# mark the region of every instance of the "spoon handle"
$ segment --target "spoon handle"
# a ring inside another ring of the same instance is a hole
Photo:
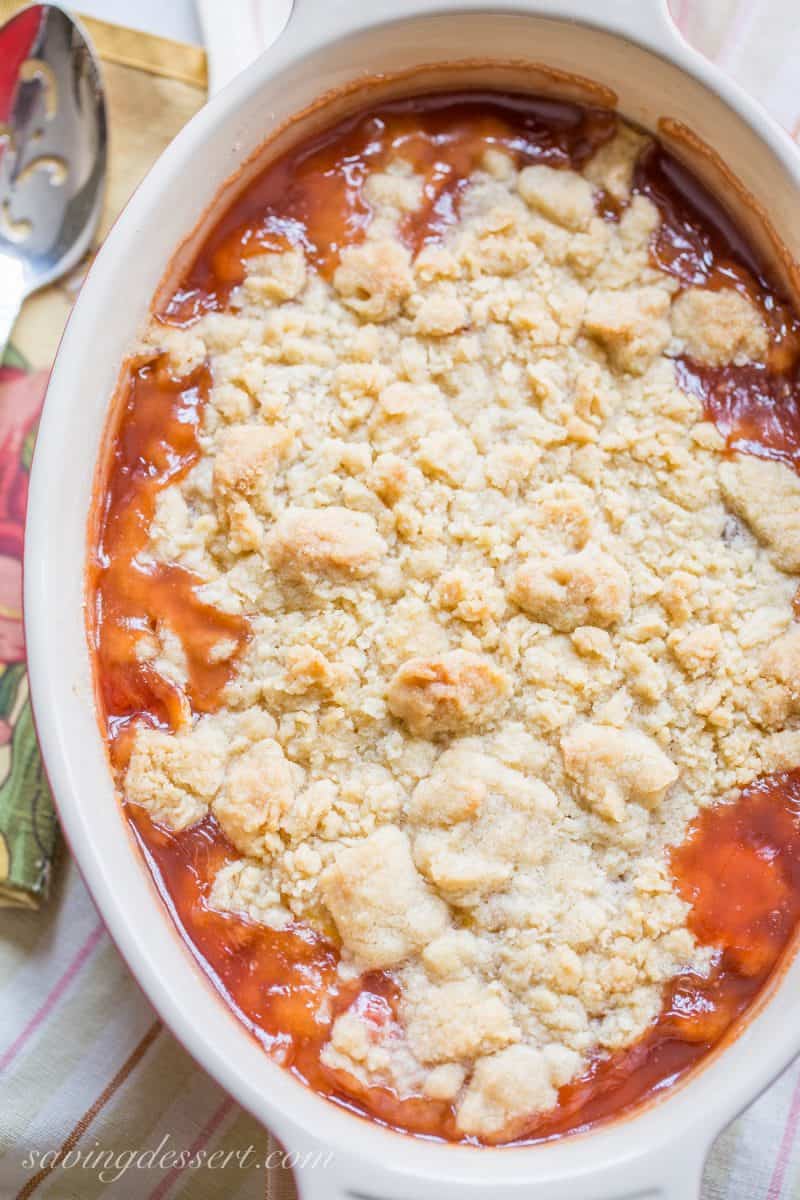
[[[22,264],[12,257],[0,254],[0,363],[1,363],[15,322],[18,316],[26,292]]]

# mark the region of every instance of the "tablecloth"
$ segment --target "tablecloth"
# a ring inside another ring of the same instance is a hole
[[[55,866],[52,898],[43,912],[8,911],[0,914],[0,1197],[46,1200],[251,1200],[255,1197],[289,1200],[294,1194],[291,1178],[269,1136],[190,1059],[154,1014],[114,948],[69,856],[63,850]],[[747,87],[795,137],[800,136],[800,7],[797,0],[674,0],[673,15],[683,35]],[[785,1200],[800,1196],[800,1065],[795,1064],[718,1139],[705,1171],[702,1200]]]

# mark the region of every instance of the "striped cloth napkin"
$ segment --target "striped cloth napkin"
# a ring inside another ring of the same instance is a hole
[[[296,1191],[274,1143],[191,1059],[160,1023],[114,949],[72,863],[64,853],[54,872],[52,898],[42,913],[4,911],[0,921],[0,1198],[47,1200],[247,1200],[292,1200]],[[687,38],[741,81],[796,136],[800,136],[800,13],[797,0],[673,0],[674,19]],[[707,1164],[702,1200],[784,1200],[800,1197],[800,1065],[795,1065],[741,1118],[720,1137]]]

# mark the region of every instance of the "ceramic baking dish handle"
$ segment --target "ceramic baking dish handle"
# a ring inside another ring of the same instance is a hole
[[[669,0],[410,0],[371,0],[369,5],[354,4],[352,0],[294,0],[289,24],[294,28],[310,26],[315,29],[333,29],[340,34],[365,25],[411,16],[472,10],[527,13],[600,26],[605,31],[619,34],[669,57],[676,48],[685,45],[670,14]],[[237,0],[237,4],[256,3],[260,0]],[[198,0],[199,4],[215,4],[216,0]],[[281,5],[292,0],[277,0]]]
[[[668,52],[677,45],[682,44],[682,39],[670,14],[669,0],[603,0],[600,5],[597,0],[518,0],[512,6],[518,10],[584,22],[588,25],[601,24],[604,31],[617,33],[659,51]]]
[[[622,1181],[610,1190],[599,1192],[575,1191],[575,1184],[556,1191],[550,1185],[541,1191],[534,1183],[510,1190],[486,1181],[479,1190],[471,1190],[460,1185],[452,1191],[443,1183],[431,1184],[426,1191],[420,1191],[419,1187],[409,1188],[401,1175],[378,1191],[370,1181],[371,1171],[362,1167],[360,1175],[352,1178],[350,1183],[337,1183],[320,1173],[315,1179],[309,1174],[302,1179],[299,1172],[295,1178],[300,1200],[452,1200],[485,1200],[490,1195],[492,1200],[579,1200],[636,1200],[700,1200],[700,1182],[676,1176],[674,1181],[631,1190],[630,1186]]]
[[[209,91],[215,93],[275,42],[289,23],[294,26],[310,22],[315,29],[332,23],[341,33],[347,28],[383,20],[424,12],[444,12],[455,7],[464,10],[513,10],[596,24],[599,0],[415,0],[410,6],[408,0],[372,0],[367,13],[350,0],[233,0],[223,5],[217,0],[195,0],[205,39],[209,68]],[[602,24],[604,28],[666,53],[682,40],[671,18],[667,0],[602,0]]]
[[[308,1141],[302,1151],[295,1147],[298,1162],[305,1165],[294,1173],[300,1200],[488,1200],[601,1200],[700,1200],[703,1169],[712,1133],[704,1129],[701,1134],[680,1138],[680,1144],[635,1152],[609,1156],[587,1169],[585,1155],[580,1169],[549,1170],[544,1160],[538,1168],[530,1162],[514,1176],[502,1168],[512,1166],[517,1150],[476,1151],[471,1166],[457,1170],[445,1167],[437,1180],[416,1172],[399,1149],[386,1156],[386,1165],[378,1165]],[[527,1156],[537,1151],[520,1151]]]
[[[226,0],[225,4],[217,0],[194,0],[203,32],[208,62],[209,92],[214,94],[274,43],[282,32],[292,11],[292,0]]]

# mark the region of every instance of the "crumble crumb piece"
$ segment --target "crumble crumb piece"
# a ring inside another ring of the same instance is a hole
[[[208,901],[211,908],[223,912],[232,912],[275,930],[287,928],[291,923],[291,913],[282,902],[280,890],[272,870],[259,863],[238,859],[223,866],[214,878]]]
[[[518,1119],[551,1109],[558,1098],[553,1078],[553,1070],[544,1052],[525,1044],[517,1044],[492,1055],[479,1059],[457,1110],[457,1124],[462,1133],[483,1136],[491,1136],[514,1124]]]
[[[470,908],[492,893],[502,892],[513,882],[516,868],[538,865],[546,855],[552,836],[551,822],[559,813],[558,798],[542,779],[532,778],[483,751],[477,738],[459,741],[441,755],[431,776],[417,785],[407,809],[406,818],[414,828],[413,851],[418,869],[448,902],[460,908]],[[451,950],[469,950],[473,944],[449,943]],[[436,951],[438,965],[433,967],[434,973],[441,970],[443,949]],[[433,953],[430,946],[422,958]]]
[[[386,544],[377,530],[374,518],[367,514],[349,510],[339,505],[319,509],[289,508],[280,516],[267,537],[266,548],[271,566],[282,577],[292,583],[311,584],[320,577],[360,578],[375,570],[386,549]]]
[[[776,733],[767,738],[761,752],[761,758],[763,769],[765,773],[792,771],[800,768],[800,730],[792,729]]]
[[[590,183],[574,171],[553,168],[538,164],[525,167],[520,173],[518,180],[519,193],[528,205],[534,208],[550,220],[571,230],[585,230],[594,215],[593,191]]]
[[[263,486],[271,482],[279,462],[286,452],[292,440],[291,431],[286,428],[260,425],[236,425],[223,430],[220,434],[213,472],[213,484],[216,498],[224,504],[234,492],[249,498],[254,497]]]
[[[767,547],[776,566],[787,572],[800,572],[800,477],[785,463],[737,454],[732,460],[721,463],[719,470],[720,485],[724,497],[732,509],[752,530],[761,543]]]
[[[596,186],[603,188],[618,200],[626,201],[630,196],[636,162],[644,147],[652,142],[650,138],[629,126],[621,123],[614,137],[602,145],[589,160],[583,170],[584,176]]]
[[[584,318],[584,329],[606,349],[613,364],[622,370],[638,375],[642,374],[655,357],[663,352],[670,340],[671,330],[668,318],[670,307],[670,294],[662,287],[651,286],[621,291],[597,290],[590,295]]]
[[[322,895],[333,917],[345,948],[361,969],[384,969],[400,963],[443,932],[448,923],[448,908],[428,887],[414,866],[407,837],[398,827],[389,825],[350,847],[341,848],[321,878]]]
[[[495,983],[483,984],[472,978],[412,988],[408,999],[403,1003],[403,1019],[412,1053],[425,1065],[434,1065],[461,1060],[469,1060],[502,1048],[517,1040],[519,1034],[509,1009],[502,996],[502,989]]]
[[[390,1088],[401,1097],[417,1094],[424,1090],[426,1081],[430,1075],[414,1057],[409,1049],[400,1029],[394,1022],[375,1020],[370,1015],[349,1009],[338,1017],[333,1025],[330,1038],[323,1049],[320,1061],[332,1070],[345,1072],[367,1086],[375,1085]]]
[[[381,240],[368,240],[360,245],[343,247],[340,257],[340,263],[334,274],[333,283],[344,304],[364,320],[383,322],[397,316],[403,303],[414,291],[414,280],[410,265],[410,254],[397,241],[388,238]]]
[[[582,797],[590,807],[608,820],[618,822],[623,820],[627,803],[633,800],[648,806],[657,803],[678,777],[678,769],[652,739],[638,731],[583,723],[564,736],[561,743],[565,769],[577,786]]]
[[[286,758],[282,748],[274,739],[268,738],[255,744],[231,765],[219,790],[212,802],[212,810],[227,838],[244,855],[258,857],[265,853],[265,836],[280,829],[294,802],[299,772]]]
[[[126,776],[126,795],[130,801],[147,809],[153,819],[181,831],[204,817],[224,777],[226,747],[224,735],[209,722],[201,720],[192,728],[174,735],[144,726],[137,730]]]
[[[256,300],[270,301],[277,303],[296,299],[304,289],[307,277],[305,257],[301,249],[293,247],[282,252],[273,252],[251,257],[247,260],[247,271],[243,287],[248,296]]]
[[[419,177],[402,175],[398,171],[377,172],[369,176],[365,184],[365,195],[370,203],[381,209],[395,210],[399,213],[412,212],[419,206],[423,193],[422,182]]]
[[[417,312],[414,323],[415,332],[433,337],[445,337],[453,334],[468,325],[468,316],[464,303],[454,295],[441,293],[429,296],[422,303]]]
[[[432,737],[438,734],[463,732],[489,721],[497,714],[510,689],[509,679],[487,658],[462,649],[437,656],[411,659],[402,665],[391,680],[387,694],[389,711],[404,722],[416,736]]]
[[[442,1101],[454,1100],[460,1091],[466,1077],[466,1068],[457,1063],[445,1063],[433,1068],[428,1072],[423,1084],[423,1093],[430,1099]]]
[[[668,640],[678,662],[688,674],[695,677],[706,673],[712,669],[722,647],[722,638],[719,626],[714,624],[695,629],[689,634],[674,633]]]
[[[767,728],[774,729],[800,714],[800,625],[793,625],[786,634],[780,637],[763,653],[760,672],[755,686],[756,716]]]
[[[681,293],[673,303],[671,316],[673,333],[679,340],[683,353],[698,361],[712,365],[764,360],[768,347],[768,333],[763,319],[753,304],[738,292],[731,288],[712,291],[704,288],[692,287]]]
[[[514,576],[510,596],[534,620],[545,622],[560,632],[571,632],[581,626],[611,627],[619,623],[628,613],[630,598],[630,582],[624,569],[609,555],[590,548],[555,559],[530,559],[521,565]]]

